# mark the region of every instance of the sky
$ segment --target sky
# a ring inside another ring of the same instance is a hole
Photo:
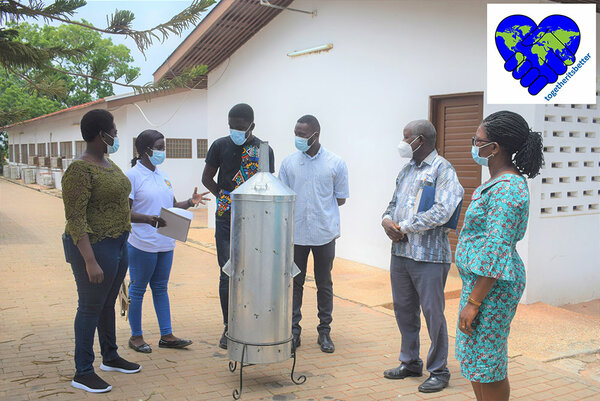
[[[133,11],[135,18],[132,24],[134,29],[141,30],[150,28],[167,21],[174,15],[186,8],[192,2],[184,0],[131,0],[125,1],[103,0],[87,0],[87,5],[80,8],[72,18],[77,20],[84,19],[96,26],[102,28],[107,26],[107,15],[113,14],[116,9]],[[153,81],[153,74],[156,70],[188,35],[195,28],[191,28],[183,32],[181,36],[172,35],[163,43],[156,41],[146,52],[146,59],[132,40],[119,35],[102,35],[111,38],[114,44],[123,44],[130,48],[133,57],[135,66],[140,67],[140,77],[132,83],[141,85]],[[131,89],[114,85],[115,94],[130,93]]]

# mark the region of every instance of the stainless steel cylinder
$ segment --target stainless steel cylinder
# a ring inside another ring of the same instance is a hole
[[[293,220],[295,193],[270,173],[261,171],[231,193],[232,204],[231,211],[231,259],[223,269],[229,276],[228,354],[230,360],[241,362],[243,353],[243,363],[272,363],[288,360],[291,356],[291,328],[293,277],[299,271],[293,262]]]

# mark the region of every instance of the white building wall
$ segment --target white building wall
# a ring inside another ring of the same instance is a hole
[[[17,145],[26,144],[36,144],[36,152],[38,143],[46,143],[46,153],[49,157],[51,153],[50,143],[56,142],[60,153],[60,142],[73,141],[72,148],[73,155],[75,152],[75,140],[82,140],[79,125],[80,119],[87,110],[81,111],[77,110],[63,115],[58,115],[52,118],[48,118],[22,125],[17,126],[7,129],[9,136],[9,144]],[[56,169],[39,168],[37,171],[38,182],[40,182],[40,173],[51,173],[57,188],[61,189],[62,170]],[[27,167],[26,161],[19,164],[23,167]]]
[[[556,305],[581,302],[600,298],[600,264],[597,251],[600,243],[600,100],[597,93],[596,105],[484,105],[484,116],[505,108],[520,113],[532,125],[532,129],[543,133],[546,165],[539,176],[529,182],[531,197],[529,225],[525,238],[518,244],[517,248],[527,267],[527,284],[522,303],[544,302]],[[596,63],[597,89],[600,92],[600,63]],[[600,38],[596,39],[596,54],[600,54]],[[600,16],[596,14],[596,27],[600,28]],[[489,178],[486,168],[482,179]]]
[[[600,95],[594,105],[546,105],[537,107],[538,119],[544,139],[546,165],[539,177],[535,179],[535,184],[532,199],[529,247],[530,260],[528,272],[528,299],[555,304],[573,303],[600,298],[600,263],[598,259],[598,248],[600,244],[600,115],[599,111]]]
[[[200,138],[207,138],[207,119],[206,90],[195,90],[153,99],[149,102],[141,101],[136,103],[140,109],[133,104],[129,104],[114,111],[121,140],[120,150],[111,158],[125,171],[132,167],[130,163],[133,156],[133,138],[146,129],[155,129],[164,134],[166,138],[192,139],[192,159],[166,159],[164,163],[159,166],[171,179],[176,199],[184,200],[192,196],[194,187],[198,186],[198,191],[206,191],[201,183],[201,177],[204,166],[204,159],[197,158],[197,145],[196,140]]]
[[[303,0],[294,2],[294,8],[319,10],[316,19],[301,13],[283,12],[234,54],[230,59],[209,75],[208,103],[209,123],[209,142],[228,133],[227,112],[236,103],[247,102],[255,109],[256,136],[269,141],[274,148],[277,168],[285,156],[294,151],[293,130],[296,121],[302,114],[314,114],[322,124],[321,142],[324,146],[344,158],[348,165],[350,177],[350,199],[341,209],[342,236],[338,241],[337,256],[388,269],[390,256],[390,242],[380,226],[381,216],[391,197],[401,163],[396,148],[401,139],[404,125],[413,119],[429,118],[429,96],[460,92],[481,91],[485,90],[485,56],[486,8],[483,3],[470,1],[396,1],[374,2],[332,0],[327,2]],[[334,47],[330,52],[291,58],[287,56],[289,52],[308,48],[331,42]]]
[[[380,216],[392,194],[395,177],[401,165],[395,149],[402,136],[402,128],[409,120],[429,117],[429,96],[485,90],[486,52],[485,43],[486,3],[482,1],[376,1],[368,2],[332,0],[327,2],[296,0],[294,8],[319,11],[316,18],[289,12],[282,13],[209,76],[208,122],[209,142],[228,134],[227,113],[230,107],[239,102],[248,102],[255,109],[256,135],[274,146],[277,168],[285,156],[293,151],[293,129],[296,119],[303,114],[315,114],[322,124],[321,144],[346,159],[349,166],[351,198],[341,209],[342,236],[338,241],[338,256],[387,269],[389,264],[389,241],[380,227]],[[540,217],[542,186],[540,177],[529,181],[531,196],[530,228],[517,247],[527,267],[528,283],[523,301],[528,303],[541,301],[557,304],[587,300],[600,297],[600,282],[596,251],[600,241],[600,224],[596,215],[544,220]],[[498,110],[509,109],[522,114],[536,131],[543,131],[543,106],[511,105],[488,105],[484,103],[484,116]],[[335,47],[329,52],[291,58],[286,53],[329,43]],[[489,178],[488,170],[484,168],[482,180]]]
[[[155,129],[163,133],[168,138],[192,138],[192,159],[166,159],[160,168],[168,174],[172,182],[176,199],[181,200],[189,198],[193,192],[195,185],[202,192],[201,175],[205,160],[197,158],[197,150],[196,139],[207,138],[206,90],[194,90],[186,92],[155,98],[148,102],[143,100],[136,103],[140,109],[133,104],[127,104],[111,108],[111,99],[116,102],[119,97],[107,98],[108,102],[82,110],[72,111],[22,125],[9,128],[9,144],[20,144],[57,142],[60,151],[60,142],[72,141],[73,155],[75,155],[75,141],[82,141],[79,123],[84,114],[95,107],[109,110],[114,116],[120,142],[120,149],[110,157],[124,172],[131,168],[130,162],[133,157],[133,138],[146,129]],[[53,174],[56,187],[61,189],[62,170],[53,169]],[[51,151],[48,147],[47,154]],[[22,163],[24,168],[26,163]]]
[[[600,126],[600,63],[596,63],[597,96],[595,105],[539,105],[534,108],[533,129],[543,133],[546,165],[539,176],[530,181],[531,198],[530,221],[527,241],[528,249],[527,277],[528,282],[523,302],[529,303],[541,301],[556,305],[581,302],[600,298],[600,263],[598,259],[598,248],[600,244]],[[596,39],[596,54],[600,54],[600,38]],[[600,28],[600,16],[596,13],[596,27]]]

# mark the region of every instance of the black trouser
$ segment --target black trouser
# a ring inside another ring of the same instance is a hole
[[[300,335],[302,329],[299,323],[302,318],[301,310],[303,294],[303,287],[306,276],[308,256],[311,250],[313,254],[314,268],[314,275],[317,288],[317,295],[318,315],[320,322],[317,328],[319,333],[329,334],[332,320],[333,300],[333,293],[331,272],[335,255],[335,239],[327,244],[319,246],[312,246],[294,245],[294,261],[300,270],[300,273],[294,278],[293,301],[292,331],[294,335]]]
[[[230,231],[231,221],[229,212],[228,212],[222,216],[216,216],[215,229],[215,237],[217,252],[218,263],[220,268],[219,291],[220,300],[224,325],[228,325],[228,305],[229,283],[229,276],[222,271],[223,266],[225,265],[230,258]]]

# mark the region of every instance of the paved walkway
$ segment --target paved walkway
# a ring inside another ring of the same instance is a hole
[[[117,337],[122,357],[142,363],[143,372],[133,375],[101,372],[102,376],[114,386],[108,394],[93,395],[71,388],[69,384],[73,374],[73,321],[77,300],[74,282],[70,268],[64,261],[60,239],[64,223],[62,200],[0,179],[0,399],[5,400],[171,400],[228,400],[238,384],[238,376],[228,372],[226,353],[215,346],[222,330],[217,288],[218,270],[215,257],[211,252],[210,231],[196,224],[190,245],[177,244],[170,288],[174,334],[195,341],[189,350],[166,350],[157,348],[159,332],[148,292],[144,309],[145,337],[155,350],[152,354],[138,354],[127,348],[129,324],[120,317],[117,321]],[[316,297],[314,289],[306,289],[305,294],[302,347],[298,351],[297,373],[308,376],[305,384],[296,387],[289,378],[291,362],[245,368],[244,400],[411,400],[434,399],[453,401],[474,399],[469,383],[460,377],[453,350],[456,299],[449,299],[447,308],[450,334],[449,366],[452,376],[450,387],[440,394],[421,394],[415,390],[423,379],[411,378],[400,381],[389,381],[382,377],[382,370],[397,365],[400,337],[390,310],[382,306],[370,305],[367,298],[355,300],[342,283],[340,289],[348,292],[336,298],[332,336],[336,344],[335,354],[322,354],[316,343]],[[597,382],[553,368],[519,353],[511,352],[509,368],[513,400],[600,400],[600,386]],[[516,332],[530,327],[520,321],[512,331],[516,337],[524,334]],[[422,338],[423,354],[430,345],[425,334]],[[388,291],[384,279],[380,279],[380,292]]]

